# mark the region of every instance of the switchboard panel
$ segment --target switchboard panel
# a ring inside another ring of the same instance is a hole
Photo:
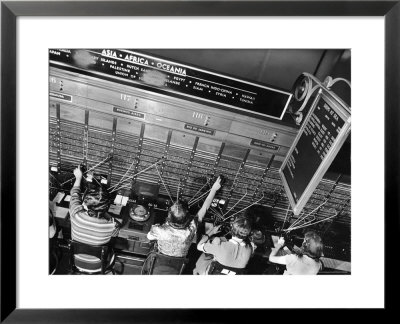
[[[259,205],[267,207],[270,212],[267,216],[279,225],[296,220],[295,214],[288,212],[290,203],[279,173],[279,169],[298,132],[298,126],[258,119],[253,116],[246,116],[234,111],[222,111],[204,103],[194,102],[181,97],[177,97],[107,80],[65,69],[54,60],[50,68],[49,121],[49,165],[56,180],[50,179],[51,188],[69,188],[73,168],[83,162],[89,170],[95,166],[95,171],[109,187],[131,189],[137,181],[159,185],[159,196],[176,198],[179,190],[180,197],[195,206],[203,201],[197,198],[208,190],[216,176],[223,174],[227,181],[215,197],[225,200],[225,204],[210,211],[208,217],[224,219],[245,212],[250,206]],[[334,212],[338,212],[337,223],[349,228],[351,206],[350,185],[342,182],[322,179],[304,206],[304,212],[312,212],[317,219],[329,218]],[[330,225],[329,221],[315,228],[322,232]]]

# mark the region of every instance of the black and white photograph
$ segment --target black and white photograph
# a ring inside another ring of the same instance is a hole
[[[399,1],[223,1],[21,1],[2,1],[1,10],[1,160],[1,323],[165,322],[178,323],[233,322],[247,317],[251,320],[269,319],[273,309],[283,314],[292,309],[385,309],[394,303],[389,295],[398,277],[389,274],[398,228],[398,105]]]
[[[351,74],[352,52],[350,48],[300,48],[274,49],[224,48],[181,49],[167,48],[50,48],[48,52],[48,131],[49,275],[330,275],[352,275],[351,104]]]

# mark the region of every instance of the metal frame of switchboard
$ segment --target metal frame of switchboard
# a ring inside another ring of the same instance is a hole
[[[346,140],[351,128],[351,119],[350,108],[331,91],[322,86],[321,86],[301,127],[282,164],[279,170],[279,173],[291,206],[293,211],[294,215],[298,216],[307,203],[313,192],[320,182],[345,141]],[[322,161],[314,175],[296,203],[283,171],[287,164],[297,144],[304,132],[304,130],[310,119],[318,103],[321,98],[327,102],[334,110],[344,120],[344,124],[335,141]]]

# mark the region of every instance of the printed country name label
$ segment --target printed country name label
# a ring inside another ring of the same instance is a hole
[[[215,130],[210,128],[203,127],[198,125],[189,124],[185,124],[184,128],[188,130],[189,130],[205,134],[210,135],[215,135]]]
[[[50,97],[51,97],[67,101],[72,102],[72,96],[63,94],[61,93],[50,92]]]
[[[138,112],[127,109],[122,108],[118,107],[113,107],[113,111],[119,113],[128,115],[139,118],[144,119],[145,115],[145,114]]]
[[[255,139],[252,139],[250,145],[256,146],[264,148],[271,150],[277,151],[279,150],[280,146],[276,145],[270,143]]]

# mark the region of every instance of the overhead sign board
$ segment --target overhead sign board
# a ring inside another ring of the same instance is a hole
[[[282,119],[286,110],[292,94],[279,88],[255,83],[229,76],[157,57],[131,50],[119,49],[49,49],[50,65],[88,75],[147,89],[168,95],[204,103],[210,103],[227,110],[262,118]]]

